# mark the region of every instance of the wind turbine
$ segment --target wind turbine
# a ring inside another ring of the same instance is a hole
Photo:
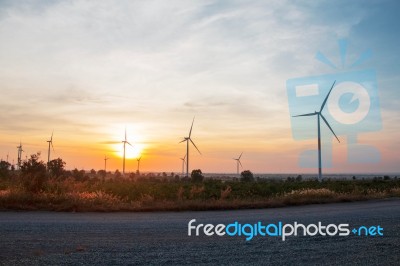
[[[50,145],[52,148],[54,152],[53,140],[51,139],[53,139],[53,135],[54,131],[53,130],[50,140],[47,140],[48,144],[48,165],[50,161]]]
[[[240,159],[243,153],[243,151],[238,158],[234,158],[232,159],[237,161],[237,173],[239,176],[239,163],[241,167],[243,167],[241,163]]]
[[[126,148],[126,144],[128,144],[133,147],[133,145],[127,141],[126,127],[125,130],[125,139],[122,141],[123,145],[123,175],[125,175],[125,158]]]
[[[141,156],[135,160],[137,160],[137,173],[139,173],[140,159],[141,161],[142,156]]]
[[[320,118],[321,118],[333,134],[340,144],[340,141],[329,124],[326,119],[323,115],[322,112],[325,106],[329,96],[336,82],[335,80],[332,86],[324,100],[321,106],[319,111],[314,111],[314,113],[310,113],[299,115],[294,116],[292,117],[312,116],[317,116],[318,132],[318,169],[319,167],[318,173],[318,177],[319,181],[322,181],[322,172],[321,151],[321,141]]]
[[[182,160],[182,176],[184,173],[184,166],[186,159],[186,153],[185,156],[183,158],[179,158]]]
[[[104,161],[104,171],[107,172],[106,169],[107,171],[107,161],[109,158],[108,159],[106,155],[105,154]]]
[[[192,123],[189,133],[189,135],[188,137],[184,137],[184,139],[178,143],[181,143],[185,141],[186,141],[187,145],[186,160],[186,168],[187,172],[186,173],[186,177],[190,176],[189,175],[189,140],[197,150],[201,156],[201,153],[195,144],[192,140],[191,138],[191,134],[195,117],[194,116]]]
[[[20,144],[21,145],[17,146],[18,152],[18,162],[17,160],[18,169],[20,169],[21,168],[22,152],[24,152],[22,148],[22,144],[20,140]]]

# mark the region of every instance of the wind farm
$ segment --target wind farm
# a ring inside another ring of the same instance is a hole
[[[163,130],[151,131],[151,138],[140,138],[141,129],[139,125],[127,123],[109,130],[109,134],[98,134],[90,141],[83,141],[81,146],[74,146],[75,155],[91,149],[96,162],[99,162],[97,154],[102,153],[104,164],[90,169],[78,168],[63,159],[68,150],[63,134],[57,133],[57,152],[58,158],[54,158],[54,129],[47,141],[47,147],[43,143],[43,137],[40,145],[35,146],[24,139],[24,150],[21,139],[17,147],[17,165],[9,163],[9,154],[7,149],[7,161],[0,160],[0,188],[9,186],[8,190],[0,191],[0,207],[12,210],[17,203],[20,209],[30,205],[31,200],[39,203],[34,207],[41,210],[76,210],[77,206],[81,210],[128,210],[132,211],[153,210],[200,210],[219,209],[260,208],[321,202],[332,202],[360,200],[375,198],[400,196],[400,183],[396,174],[386,175],[370,175],[362,173],[337,173],[325,170],[323,162],[322,141],[330,138],[322,133],[321,123],[325,126],[338,142],[337,148],[341,148],[341,143],[330,123],[335,122],[332,109],[326,110],[336,98],[342,83],[335,80],[321,90],[327,92],[320,96],[317,111],[295,114],[291,117],[307,125],[306,121],[315,117],[316,130],[317,152],[314,166],[307,173],[297,171],[278,173],[267,171],[250,171],[259,164],[262,168],[279,165],[275,160],[281,156],[279,152],[289,142],[279,143],[279,149],[260,153],[266,158],[260,160],[254,155],[264,143],[245,136],[240,136],[241,139],[250,139],[240,147],[246,146],[246,169],[242,165],[243,152],[228,160],[227,150],[235,151],[239,145],[234,145],[237,131],[224,132],[222,138],[219,131],[209,131],[210,120],[202,119],[196,120],[196,129],[194,115],[187,135],[178,141],[175,133],[176,129],[171,134],[169,127],[164,126]],[[214,173],[208,170],[208,164],[232,170]],[[369,192],[367,197],[364,192],[377,185],[381,186],[379,194]],[[31,150],[36,149],[38,153],[23,157],[23,153],[27,146]],[[41,160],[41,149],[47,150],[47,164]],[[185,129],[184,123],[168,125],[173,128]],[[168,165],[165,170],[155,171],[150,167]],[[301,130],[312,133],[313,128],[305,127]],[[170,141],[160,141],[167,133]],[[206,150],[204,154],[200,152],[197,143]],[[1,205],[3,193],[8,201]],[[146,158],[146,164],[141,165],[142,158]],[[243,121],[243,125],[250,125],[250,121]],[[233,172],[232,159],[236,164]],[[197,151],[190,153],[192,146]],[[286,154],[284,157],[289,159],[293,157]],[[218,153],[218,149],[226,150]],[[272,141],[267,144],[274,146]],[[312,173],[318,168],[317,174]],[[325,116],[329,110],[330,116]],[[89,160],[82,158],[82,162]],[[123,131],[122,141],[120,135]]]
[[[400,117],[399,113],[400,91],[400,37],[398,33],[400,1],[391,0],[333,1],[160,1],[80,1],[13,1],[7,0],[0,3],[0,265],[265,265],[347,265],[398,265],[400,245]]]
[[[0,144],[0,195],[6,195],[9,206],[19,206],[13,199],[25,199],[53,209],[47,199],[58,198],[62,209],[75,208],[75,202],[81,202],[84,207],[101,202],[127,209],[214,209],[237,205],[248,207],[290,204],[361,199],[372,193],[368,188],[382,186],[385,196],[398,195],[399,158],[397,93],[394,72],[366,67],[368,63],[385,62],[397,54],[397,48],[383,47],[383,51],[391,51],[391,55],[373,54],[371,48],[383,43],[391,46],[396,32],[391,21],[387,28],[392,29],[385,42],[373,35],[360,32],[357,41],[352,42],[345,33],[352,32],[354,25],[345,21],[335,30],[330,23],[327,30],[310,19],[316,11],[301,16],[303,10],[288,13],[284,24],[281,16],[271,16],[271,10],[281,11],[281,7],[271,4],[254,7],[245,5],[231,9],[226,5],[170,6],[165,10],[146,3],[137,7],[135,3],[126,4],[130,16],[120,16],[126,9],[118,4],[103,9],[89,2],[84,6],[67,4],[45,4],[35,12],[12,3],[4,6],[7,16],[2,17],[2,82]],[[292,20],[307,30],[307,34],[299,34],[299,28],[291,29]],[[78,16],[77,23],[69,23],[72,14]],[[396,8],[388,8],[381,18],[386,20],[386,13]],[[376,43],[360,42],[374,38]]]

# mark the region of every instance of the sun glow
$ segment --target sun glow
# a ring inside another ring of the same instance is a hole
[[[126,159],[130,159],[139,158],[143,152],[144,146],[143,144],[133,144],[133,147],[127,144],[126,145],[125,155]],[[123,145],[122,143],[114,146],[116,152],[115,152],[117,156],[122,158],[123,156]]]

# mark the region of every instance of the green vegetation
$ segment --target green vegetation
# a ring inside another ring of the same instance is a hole
[[[240,180],[225,181],[214,179],[205,179],[200,169],[193,170],[191,178],[181,178],[177,175],[164,173],[157,176],[150,174],[145,176],[133,173],[127,177],[123,178],[118,170],[114,174],[92,170],[88,173],[82,170],[64,171],[65,163],[60,158],[50,162],[48,168],[39,158],[39,154],[35,154],[23,163],[20,171],[11,170],[10,165],[0,161],[0,209],[29,210],[82,211],[142,211],[165,210],[201,210],[278,207],[282,206],[306,204],[350,201],[394,197],[400,197],[400,180],[388,176],[367,180],[329,180],[322,182],[314,180],[303,180],[301,176],[287,178],[286,180],[267,180],[258,178],[254,179],[253,174],[247,170],[242,172]]]

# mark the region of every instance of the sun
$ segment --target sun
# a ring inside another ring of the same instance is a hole
[[[127,144],[126,146],[125,155],[126,159],[130,159],[137,158],[141,156],[144,148],[143,144],[133,144],[133,147]],[[122,143],[115,146],[116,154],[118,156],[122,158],[123,158],[123,145]]]

